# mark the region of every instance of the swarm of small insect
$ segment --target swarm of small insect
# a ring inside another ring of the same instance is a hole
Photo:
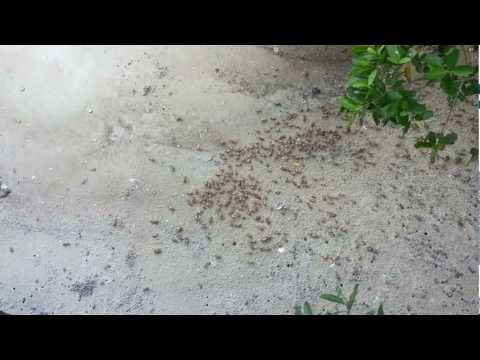
[[[271,226],[271,219],[260,216],[261,209],[267,209],[268,196],[271,192],[263,192],[260,182],[248,172],[260,165],[270,173],[272,168],[278,168],[288,176],[284,181],[300,189],[311,187],[306,177],[302,176],[302,162],[316,157],[319,152],[327,151],[341,140],[341,136],[337,130],[323,130],[318,128],[315,120],[309,121],[304,114],[300,120],[296,114],[291,114],[283,119],[272,118],[261,120],[262,127],[267,127],[263,131],[256,129],[257,139],[252,143],[244,145],[234,140],[223,141],[219,144],[223,147],[223,152],[219,155],[224,163],[215,176],[208,180],[203,187],[187,194],[187,203],[191,206],[197,206],[203,209],[195,215],[195,220],[205,228],[214,224],[215,220],[227,221],[232,228],[241,228],[243,221],[249,219],[257,223],[257,229],[259,233],[264,233],[267,228],[263,225]],[[306,204],[311,210],[317,198]],[[207,220],[203,222],[202,215],[209,209]]]
[[[259,181],[250,175],[246,176],[242,176],[236,171],[225,170],[223,167],[215,176],[207,181],[202,190],[196,190],[188,194],[188,204],[191,206],[201,206],[203,210],[212,209],[219,219],[223,221],[227,216],[230,220],[230,226],[237,228],[241,227],[241,222],[249,216],[257,213],[264,205],[265,201]],[[214,220],[212,216],[208,221],[209,225],[213,225]],[[202,217],[197,212],[198,218]]]
[[[255,163],[263,164],[269,168],[269,164],[265,160],[271,160],[287,162],[296,161],[300,161],[315,158],[317,153],[321,151],[325,151],[336,144],[342,137],[337,130],[323,130],[317,127],[317,123],[313,121],[308,125],[306,120],[302,121],[302,126],[295,125],[294,121],[297,117],[294,113],[281,120],[271,118],[271,124],[265,132],[270,133],[274,132],[280,134],[271,136],[268,140],[261,136],[257,136],[257,141],[252,144],[243,146],[239,145],[237,141],[227,141],[221,143],[225,150],[220,156],[222,160],[229,161],[238,167],[241,167]],[[261,124],[267,124],[268,120],[264,119]]]

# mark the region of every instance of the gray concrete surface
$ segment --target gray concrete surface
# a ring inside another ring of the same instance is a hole
[[[336,110],[336,97],[341,93],[349,62],[315,61],[274,53],[271,48],[251,46],[1,46],[0,51],[0,180],[11,192],[0,199],[0,310],[15,314],[292,314],[294,305],[309,300],[319,312],[331,307],[319,300],[320,293],[342,287],[347,292],[360,282],[357,313],[383,302],[387,314],[476,314],[478,310],[478,166],[464,167],[470,147],[477,143],[477,108],[469,104],[458,110],[448,127],[458,132],[460,140],[433,166],[425,152],[413,150],[415,129],[402,140],[398,129],[377,129],[369,124],[346,134]],[[447,115],[443,98],[434,91],[423,94],[442,119]],[[226,211],[209,208],[221,204]],[[300,47],[298,51],[318,51]],[[431,127],[442,126],[439,119]]]
[[[301,60],[311,62],[336,62],[349,61],[351,58],[351,45],[317,45],[313,46],[299,45],[271,45],[264,48],[271,49],[275,53],[291,60]]]

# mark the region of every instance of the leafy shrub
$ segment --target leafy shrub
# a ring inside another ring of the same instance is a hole
[[[384,125],[391,124],[402,129],[404,135],[413,126],[431,119],[435,114],[418,100],[415,88],[418,84],[428,86],[439,85],[447,97],[448,103],[451,109],[460,102],[465,101],[469,97],[480,93],[480,86],[478,82],[478,67],[463,64],[459,64],[460,50],[456,47],[429,46],[419,45],[364,45],[353,47],[353,66],[347,86],[346,93],[341,100],[341,110],[346,116],[349,130],[356,120],[362,124],[367,115],[371,115],[376,125]],[[439,151],[444,150],[445,146],[456,142],[457,137],[454,133],[444,134],[443,130],[438,133],[431,132],[419,139],[416,144],[416,148],[428,148],[432,150],[431,161],[434,162]],[[475,148],[471,152],[479,152]]]

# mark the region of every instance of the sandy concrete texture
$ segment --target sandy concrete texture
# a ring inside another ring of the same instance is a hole
[[[333,308],[318,297],[341,286],[347,294],[359,282],[358,304],[353,312],[363,313],[383,302],[386,314],[478,314],[478,166],[466,166],[470,148],[477,144],[478,110],[472,103],[459,107],[447,127],[459,133],[459,142],[446,151],[438,162],[430,165],[427,152],[413,149],[414,139],[427,130],[414,128],[403,140],[399,129],[377,128],[369,122],[347,134],[336,107],[349,69],[348,57],[335,60],[306,55],[330,50],[302,46],[274,49],[268,46],[0,46],[0,178],[5,196],[0,197],[0,311],[16,314],[292,314],[294,305],[309,301],[318,312]],[[439,129],[448,112],[443,96],[434,89],[420,92],[437,114],[429,129]]]

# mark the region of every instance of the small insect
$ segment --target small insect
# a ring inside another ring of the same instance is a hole
[[[272,237],[270,236],[268,236],[261,240],[262,243],[268,243],[272,241]]]

